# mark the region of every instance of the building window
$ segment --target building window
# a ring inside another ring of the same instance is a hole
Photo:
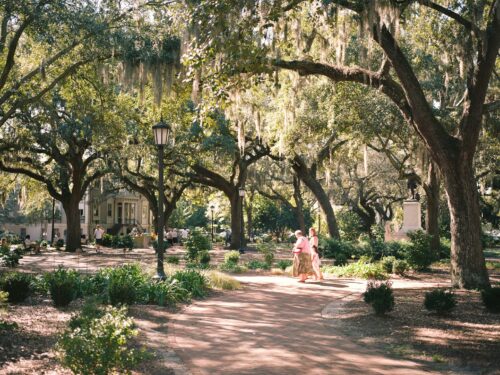
[[[108,203],[107,207],[107,211],[108,217],[112,217],[112,204],[110,203]]]

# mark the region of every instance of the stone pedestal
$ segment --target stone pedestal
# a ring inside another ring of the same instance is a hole
[[[403,240],[408,239],[407,232],[422,229],[421,222],[421,205],[419,201],[413,200],[408,200],[403,203],[403,225],[399,230],[395,232],[390,232],[386,227],[386,233],[385,237],[386,241],[395,240]]]

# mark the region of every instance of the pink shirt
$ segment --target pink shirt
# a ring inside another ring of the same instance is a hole
[[[303,236],[298,238],[296,243],[295,244],[293,252],[296,253],[304,253],[309,254],[310,252],[309,242],[307,238]]]

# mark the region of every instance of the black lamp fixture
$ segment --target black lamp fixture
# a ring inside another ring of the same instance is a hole
[[[159,178],[158,187],[158,216],[157,245],[157,273],[156,277],[163,281],[166,277],[164,270],[164,212],[163,208],[164,204],[164,178],[163,174],[164,170],[164,146],[168,144],[171,129],[170,125],[161,119],[160,122],[152,127],[155,141],[155,143],[158,147]]]

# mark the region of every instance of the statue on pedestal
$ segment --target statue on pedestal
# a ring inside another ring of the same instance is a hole
[[[407,185],[407,187],[409,191],[409,199],[418,201],[420,200],[420,196],[418,192],[415,190],[418,188],[419,180],[417,176],[413,175],[408,178]]]

